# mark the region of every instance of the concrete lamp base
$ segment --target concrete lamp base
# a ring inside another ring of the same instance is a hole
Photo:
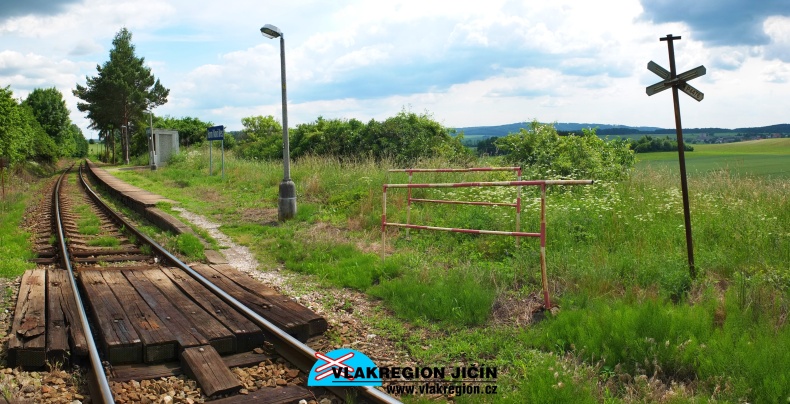
[[[296,215],[297,211],[296,195],[295,184],[291,179],[281,181],[279,187],[278,210],[278,215],[279,221],[284,221],[292,218]]]

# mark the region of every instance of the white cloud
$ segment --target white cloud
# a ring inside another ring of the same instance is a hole
[[[758,102],[767,94],[774,100],[790,96],[790,18],[769,16],[761,26],[771,43],[752,46],[709,46],[691,28],[695,22],[652,23],[638,18],[644,10],[639,0],[623,0],[614,5],[578,0],[543,2],[461,0],[451,3],[427,0],[402,0],[323,2],[316,0],[238,0],[231,2],[196,0],[84,0],[66,5],[58,15],[13,17],[0,21],[0,83],[11,86],[19,97],[37,87],[56,87],[64,93],[75,121],[84,128],[88,125],[77,110],[71,91],[107,59],[113,36],[122,26],[130,29],[139,54],[171,91],[168,103],[155,112],[175,116],[195,116],[237,129],[244,115],[280,115],[280,78],[279,41],[263,38],[257,29],[266,22],[276,25],[285,32],[290,124],[313,121],[317,116],[383,120],[409,105],[414,111],[432,111],[436,119],[450,126],[494,125],[528,120],[614,123],[672,127],[671,107],[665,93],[647,98],[643,88],[659,80],[644,67],[650,59],[668,68],[666,43],[657,40],[669,32],[684,37],[674,45],[679,72],[703,64],[709,72],[693,84],[707,95],[702,103],[683,101],[684,124],[700,126],[757,126],[788,121],[778,102]]]
[[[763,27],[765,32],[771,39],[771,43],[766,46],[766,56],[770,58],[777,58],[784,62],[790,62],[790,17],[775,16],[769,18],[764,22]]]

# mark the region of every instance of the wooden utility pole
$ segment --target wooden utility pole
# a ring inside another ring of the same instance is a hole
[[[668,71],[652,61],[648,63],[648,69],[665,80],[647,87],[646,91],[649,96],[667,89],[672,88],[674,110],[677,139],[683,203],[688,262],[691,279],[696,279],[696,270],[694,261],[693,250],[692,232],[685,161],[685,148],[683,140],[678,90],[682,91],[698,101],[704,99],[704,94],[686,82],[706,74],[705,66],[700,66],[678,75],[676,69],[673,41],[682,37],[669,35],[660,39],[660,41],[667,41],[668,47],[670,70]]]

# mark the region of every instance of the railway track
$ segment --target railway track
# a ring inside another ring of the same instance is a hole
[[[103,203],[85,179],[80,167],[78,182],[66,181],[68,170],[56,181],[51,201],[52,215],[42,214],[41,224],[34,229],[38,256],[35,262],[51,267],[28,271],[23,278],[9,345],[9,365],[35,369],[52,362],[83,364],[91,369],[88,376],[92,402],[133,402],[140,398],[130,389],[113,389],[112,383],[151,379],[183,373],[195,380],[206,396],[224,402],[292,402],[315,399],[328,391],[304,387],[305,378],[316,361],[316,352],[301,342],[326,330],[326,322],[312,312],[265,287],[221,266],[201,265],[188,266]],[[234,366],[250,366],[264,361],[275,362],[292,379],[259,384],[263,386],[279,386],[246,391],[230,369]],[[342,399],[352,397],[359,402],[392,403],[396,400],[371,386],[329,387],[331,393]],[[52,218],[54,237],[47,235],[48,218]]]

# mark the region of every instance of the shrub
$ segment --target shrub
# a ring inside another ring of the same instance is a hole
[[[440,156],[459,164],[466,164],[473,154],[461,142],[462,136],[452,136],[453,131],[444,127],[427,114],[416,114],[412,112],[403,111],[381,122],[372,120],[365,124],[357,120],[327,119],[320,117],[314,122],[299,125],[290,132],[290,150],[292,159],[308,155],[331,156],[346,160],[354,160],[362,156],[371,156],[379,160],[391,158],[399,165],[410,165],[422,159]],[[252,117],[243,119],[246,137],[237,149],[240,157],[247,159],[276,159],[282,157],[282,138],[277,131],[272,118]]]
[[[504,157],[506,162],[524,167],[533,167],[544,179],[552,177],[609,180],[616,180],[626,178],[636,162],[627,142],[620,140],[604,141],[596,135],[595,129],[583,130],[582,136],[559,136],[553,125],[532,121],[530,129],[521,129],[519,133],[499,138],[494,144],[506,153]]]

